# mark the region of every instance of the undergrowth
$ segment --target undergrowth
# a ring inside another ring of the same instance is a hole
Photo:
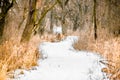
[[[103,57],[107,59],[107,61],[102,61],[100,62],[108,66],[107,68],[102,69],[102,71],[107,73],[110,80],[120,80],[120,36],[116,37],[107,33],[107,31],[101,31],[100,35],[99,33],[98,35],[98,39],[94,40],[94,38],[91,34],[93,33],[88,32],[90,33],[83,33],[85,32],[80,33],[79,37],[79,41],[75,43],[74,47],[76,48],[74,49],[82,50],[86,50],[95,52],[100,53]]]
[[[28,43],[20,43],[15,40],[15,41],[13,40],[5,41],[1,44],[0,45],[0,80],[7,80],[9,78],[13,78],[15,77],[13,72],[12,76],[10,72],[14,71],[17,69],[31,69],[32,66],[36,66],[37,64],[38,59],[41,58],[40,52],[39,52],[38,48],[40,44],[41,43],[47,41],[54,42],[62,40],[64,37],[64,35],[60,34],[45,34],[41,36],[37,35],[32,37]],[[23,71],[22,74],[24,74]],[[10,73],[10,76],[9,74]]]
[[[0,80],[5,80],[9,77],[11,76],[6,75],[9,73],[7,72],[13,71],[17,69],[29,69],[33,66],[36,66],[37,65],[37,61],[39,57],[39,53],[37,48],[33,46],[31,46],[25,43],[17,43],[15,42],[14,44],[14,41],[6,41],[0,45]]]

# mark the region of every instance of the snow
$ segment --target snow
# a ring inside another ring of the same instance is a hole
[[[83,51],[76,51],[72,46],[75,41],[77,41],[78,38],[75,36],[68,36],[65,40],[58,42],[50,43],[52,42],[45,42],[40,45],[39,49],[42,53],[43,57],[43,59],[40,59],[38,62],[39,65],[35,67],[34,68],[34,69],[27,71],[28,70],[24,70],[24,74],[22,75],[15,76],[15,79],[13,80],[108,80],[105,73],[101,72],[101,69],[105,67],[102,63],[98,62],[101,60],[103,60],[103,58],[99,55],[91,52]],[[20,70],[16,70],[15,74],[17,74],[19,71]]]
[[[62,28],[63,27],[59,26],[54,25],[53,28],[53,33],[56,34],[61,34],[62,32]]]

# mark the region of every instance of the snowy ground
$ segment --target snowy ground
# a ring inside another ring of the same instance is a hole
[[[40,66],[34,67],[34,70],[29,70],[31,71],[24,70],[24,74],[22,75],[16,76],[14,80],[107,80],[105,76],[105,73],[102,73],[101,70],[105,66],[99,62],[99,61],[103,59],[101,56],[93,53],[82,51],[76,51],[72,46],[75,41],[76,39],[77,41],[77,37],[73,36],[68,36],[66,39],[60,42],[51,43],[49,42],[45,42],[40,45],[40,50],[43,54],[43,59],[41,59],[38,61],[39,65]],[[17,74],[19,71],[20,70],[16,70],[15,74]]]

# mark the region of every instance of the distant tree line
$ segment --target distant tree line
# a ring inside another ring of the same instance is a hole
[[[99,37],[101,30],[106,29],[109,31],[106,33],[112,34],[116,36],[119,36],[120,34],[120,10],[120,1],[118,0],[42,0],[0,0],[0,42],[12,39],[21,42],[28,42],[33,35],[38,34],[42,35],[44,33],[46,26],[47,25],[49,25],[49,32],[52,32],[53,28],[54,25],[58,25],[62,26],[62,28],[63,34],[67,34],[67,30],[70,29],[73,31],[79,30],[80,31],[82,30],[86,32],[91,31],[93,32],[93,38],[95,39],[99,38]],[[49,19],[49,24],[46,24],[46,20]]]

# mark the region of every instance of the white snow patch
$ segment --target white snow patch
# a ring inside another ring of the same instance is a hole
[[[23,75],[15,76],[17,77],[13,80],[109,80],[106,78],[106,74],[102,72],[101,71],[102,68],[105,67],[104,65],[99,62],[99,61],[103,59],[100,55],[89,52],[81,51],[77,51],[72,47],[73,43],[77,40],[77,37],[75,36],[68,36],[66,39],[60,42],[51,43],[49,42],[45,42],[41,44],[39,48],[43,55],[47,55],[47,58],[43,60],[43,59],[38,60],[39,66],[36,67],[36,70],[32,70],[28,71],[24,70],[24,75]]]
[[[62,32],[62,28],[63,27],[59,26],[54,25],[53,28],[53,33],[56,34],[61,34]]]

